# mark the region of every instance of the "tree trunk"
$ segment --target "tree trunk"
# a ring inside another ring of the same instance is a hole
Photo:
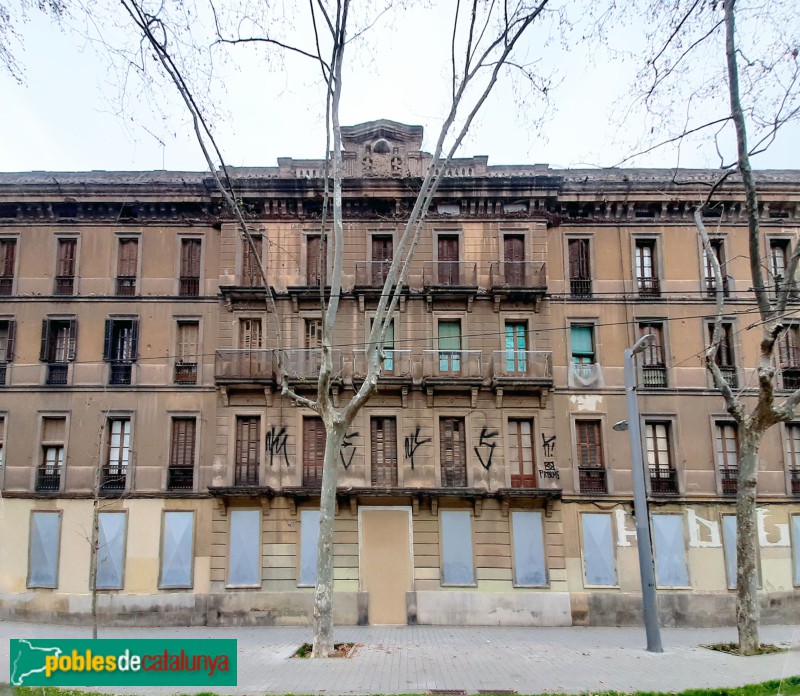
[[[760,434],[743,427],[741,447],[738,464],[737,527],[737,624],[739,640],[739,652],[743,655],[753,655],[759,647],[759,627],[760,609],[758,601],[757,541],[756,491]]]
[[[98,636],[97,615],[97,591],[96,587],[98,564],[99,536],[99,498],[96,490],[93,505],[93,509],[90,558],[90,579],[91,603],[92,638],[96,640]]]
[[[313,616],[313,641],[312,658],[331,656],[334,648],[333,637],[333,532],[336,501],[336,491],[340,450],[346,430],[346,425],[335,423],[331,426],[326,423],[326,444],[323,469],[323,476],[320,501],[320,527],[317,560],[317,580],[315,588]]]

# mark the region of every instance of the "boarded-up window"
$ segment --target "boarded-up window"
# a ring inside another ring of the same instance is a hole
[[[444,511],[440,511],[441,527],[442,584],[463,585],[473,585],[475,581],[471,520],[470,511]]]
[[[122,589],[124,582],[124,567],[125,545],[127,515],[123,512],[102,512],[98,514],[99,528],[97,559],[97,576],[96,585],[97,589]]]
[[[449,417],[441,417],[439,422],[440,442],[441,486],[446,487],[454,487],[467,486],[466,452],[465,433],[465,422],[463,418]]]
[[[201,240],[192,238],[191,239],[181,239],[180,277],[179,282],[179,294],[182,296],[195,296],[199,295],[199,284],[201,268]]]
[[[319,510],[304,510],[301,512],[300,569],[299,586],[315,586],[317,578],[317,557],[319,534],[319,524],[320,514]]]
[[[398,482],[397,437],[396,419],[392,417],[372,417],[371,422],[371,461],[372,465],[371,478],[373,486],[396,486]]]
[[[327,244],[322,244],[320,235],[308,235],[306,239],[306,249],[307,253],[306,264],[306,273],[307,285],[314,286],[325,285],[327,282]]]
[[[663,587],[689,587],[689,580],[684,537],[683,519],[681,515],[661,514],[652,514],[652,523],[656,577],[657,585]]]
[[[533,440],[533,421],[529,419],[509,419],[508,424],[509,438],[508,442],[509,460],[509,466],[511,474],[511,487],[525,487],[536,488]]]
[[[546,586],[548,582],[544,546],[544,537],[542,519],[542,513],[535,511],[513,511],[512,518],[514,565],[514,585],[519,586]]]
[[[236,420],[235,467],[235,485],[257,485],[260,461],[260,418],[256,416],[239,416]]]
[[[176,345],[177,360],[181,363],[196,363],[197,361],[199,330],[199,323],[196,321],[179,321],[177,325],[177,347]]]
[[[582,525],[582,537],[584,568],[584,580],[586,586],[617,586],[617,579],[612,530],[611,516],[607,514],[584,513],[581,515]]]
[[[579,467],[589,467],[600,468],[604,467],[601,434],[601,423],[597,420],[579,420],[575,422],[576,442],[576,450]]]
[[[305,417],[303,421],[303,485],[315,487],[320,486],[322,481],[326,441],[326,433],[324,425],[321,419],[316,417]]]
[[[162,548],[159,587],[163,589],[174,588],[192,588],[194,512],[190,511],[165,511],[163,518],[163,525]]]
[[[261,514],[260,510],[230,510],[228,586],[261,586],[261,547],[260,530]]]
[[[791,515],[792,527],[793,551],[793,562],[794,570],[793,574],[794,582],[796,586],[800,585],[800,514]]]
[[[31,514],[30,522],[29,561],[27,584],[27,588],[56,588],[58,584],[58,575],[60,540],[61,512],[36,511]]]
[[[251,247],[246,239],[242,239],[242,285],[252,287],[263,286],[264,283],[256,259],[262,259],[262,236],[251,236],[252,242],[255,249],[255,256]]]

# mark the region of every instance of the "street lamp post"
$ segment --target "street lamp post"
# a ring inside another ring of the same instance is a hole
[[[659,625],[653,555],[651,541],[647,497],[645,483],[636,378],[634,357],[651,345],[655,339],[654,334],[647,334],[624,352],[624,368],[630,445],[631,449],[637,543],[643,599],[643,609],[648,651],[658,653],[663,652]]]

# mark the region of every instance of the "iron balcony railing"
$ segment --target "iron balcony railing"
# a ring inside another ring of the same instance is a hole
[[[37,472],[37,476],[35,490],[43,492],[56,492],[60,490],[60,471],[52,468],[44,467],[40,467]]]
[[[423,375],[427,378],[482,378],[482,351],[478,350],[423,350]]]
[[[490,263],[490,287],[494,289],[546,289],[546,267],[544,262],[522,261],[496,261]]]
[[[381,374],[384,377],[404,378],[411,379],[412,375],[412,350],[387,350],[383,351],[385,356]],[[367,371],[366,350],[361,349],[353,351],[353,376],[356,378],[365,378]]]
[[[194,471],[193,467],[169,467],[168,471],[167,490],[191,490],[194,486]]]
[[[795,390],[800,389],[800,367],[786,367],[780,370],[781,387],[786,390]]]
[[[110,362],[110,370],[109,385],[130,385],[132,382],[132,363],[128,362]]]
[[[642,386],[648,388],[662,388],[667,386],[667,370],[665,365],[642,365]]]
[[[601,467],[582,467],[578,466],[579,476],[580,493],[607,493],[607,481],[605,468]]]
[[[0,363],[0,386],[3,386],[7,384],[7,365],[3,363]]]
[[[74,295],[74,276],[56,276],[55,283],[55,295]]]
[[[387,278],[392,261],[390,260],[383,260],[379,261],[356,261],[356,285],[369,288],[382,288]]]
[[[651,494],[656,495],[678,495],[677,475],[677,471],[671,468],[650,466],[650,486]]]
[[[492,373],[494,378],[524,379],[542,381],[552,381],[552,351],[535,351],[506,349],[492,352]]]
[[[587,298],[592,297],[592,280],[589,278],[570,278],[570,295],[574,298]]]
[[[124,490],[126,486],[126,478],[127,466],[110,466],[106,465],[101,469],[100,484],[101,490]]]
[[[640,297],[660,297],[661,293],[660,286],[660,281],[658,277],[637,277],[638,292]]]
[[[800,495],[800,469],[794,469],[790,471],[790,475],[791,491],[793,495]]]
[[[726,496],[734,496],[737,494],[738,484],[738,468],[729,467],[724,469],[720,469],[720,474],[722,494]]]
[[[732,388],[738,388],[737,370],[735,366],[719,366],[720,371],[726,383]]]
[[[136,293],[136,276],[118,276],[116,279],[116,295],[121,296],[134,296]]]
[[[199,285],[200,281],[199,277],[193,276],[184,276],[180,278],[179,285],[179,292],[180,296],[199,296]]]
[[[717,286],[715,277],[705,277],[705,284],[706,294],[708,298],[712,299],[716,297],[716,292]],[[722,279],[723,296],[727,298],[729,295],[729,276],[724,276]]]
[[[218,382],[233,381],[273,381],[275,372],[275,361],[274,351],[270,349],[232,349],[230,350],[217,350],[215,357],[215,378]]]
[[[423,265],[423,284],[426,288],[433,287],[477,287],[477,264],[473,262],[435,261],[426,261]]]
[[[174,381],[177,384],[195,384],[197,381],[197,371],[198,365],[194,362],[180,362],[175,364]]]
[[[59,386],[66,385],[68,380],[68,363],[50,363],[47,365],[46,384]]]
[[[286,349],[281,352],[281,358],[283,373],[289,381],[314,381],[318,378],[323,358],[323,351],[320,347],[313,349]],[[342,370],[342,358],[340,349],[331,349],[332,379],[340,379]]]

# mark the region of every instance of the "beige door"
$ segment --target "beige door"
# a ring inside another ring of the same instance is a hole
[[[412,589],[411,578],[410,511],[405,509],[379,509],[361,508],[360,574],[362,590],[369,592],[369,619],[371,624],[407,624],[406,592]]]

